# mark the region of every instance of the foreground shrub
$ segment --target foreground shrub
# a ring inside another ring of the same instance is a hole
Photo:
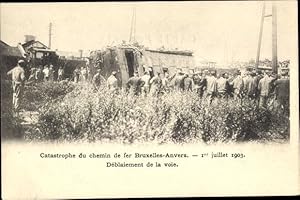
[[[65,95],[73,90],[74,86],[71,82],[61,81],[63,82],[54,82],[26,83],[24,90],[24,97],[21,103],[21,109],[24,111],[40,111],[39,109],[43,106],[57,102],[62,100]],[[8,80],[2,79],[1,82],[1,138],[9,138],[13,139],[23,137],[23,136],[29,127],[22,125],[22,117],[24,113],[21,113],[21,117],[17,117],[13,115],[12,95],[12,82]],[[29,130],[33,132],[29,134],[32,138],[36,138],[35,135],[35,131]]]
[[[24,132],[23,128],[21,125],[21,120],[13,115],[12,108],[13,108],[12,101],[12,86],[10,81],[3,79],[1,79],[1,138],[4,139],[11,139],[20,138],[23,136]]]
[[[128,95],[123,90],[116,94],[111,92],[105,88],[101,88],[97,91],[89,85],[82,85],[78,84],[73,90],[62,98],[54,102],[42,106],[41,109],[38,122],[27,137],[29,139],[66,141],[80,140],[93,141],[108,140],[121,143],[151,142],[162,143],[181,143],[202,141],[206,143],[225,142],[233,142],[254,140],[266,138],[272,139],[269,133],[280,133],[279,135],[288,135],[286,128],[288,125],[288,121],[284,121],[272,111],[258,108],[255,104],[246,100],[239,102],[232,100],[216,99],[210,106],[205,98],[201,100],[195,93],[188,92],[182,93],[175,92],[161,95],[158,97],[150,97]]]
[[[55,101],[61,100],[65,95],[73,90],[74,86],[75,85],[71,82],[67,81],[63,81],[59,82],[43,82],[33,83],[25,85],[24,92],[24,99],[21,106],[24,110],[29,111],[35,111],[45,104],[54,100]]]

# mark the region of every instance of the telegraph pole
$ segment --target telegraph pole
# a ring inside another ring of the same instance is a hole
[[[278,69],[277,63],[278,65],[277,50],[277,11],[275,3],[273,3],[272,6],[272,71],[277,74]]]
[[[136,10],[137,9],[133,8],[133,12],[131,24],[131,28],[130,32],[129,43],[133,43],[136,42],[136,37],[135,39],[136,35]]]
[[[49,42],[48,46],[51,50],[51,46],[52,32],[52,24],[50,21],[49,28]]]
[[[255,69],[257,69],[259,64],[260,54],[261,45],[262,37],[263,29],[265,14],[265,2],[264,2],[262,10],[261,20],[260,27],[259,36],[258,45],[256,58]]]
[[[255,68],[257,69],[259,64],[260,52],[262,36],[263,30],[264,18],[268,17],[272,17],[272,72],[277,73],[278,69],[277,46],[277,9],[275,3],[272,4],[272,14],[268,15],[265,15],[265,3],[264,1],[262,12],[260,28],[258,46],[256,59]]]

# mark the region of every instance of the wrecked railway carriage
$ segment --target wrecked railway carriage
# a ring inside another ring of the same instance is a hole
[[[193,53],[189,51],[171,51],[162,49],[158,50],[152,50],[134,46],[121,45],[91,52],[90,60],[91,62],[91,73],[95,74],[97,67],[102,68],[101,73],[105,78],[109,77],[112,71],[118,71],[117,77],[119,81],[119,86],[124,86],[129,78],[133,76],[134,72],[137,71],[141,77],[145,71],[149,71],[151,75],[152,75],[158,72],[162,74],[167,71],[171,76],[177,72],[177,68],[181,68],[185,72],[195,71],[195,65],[194,60]]]

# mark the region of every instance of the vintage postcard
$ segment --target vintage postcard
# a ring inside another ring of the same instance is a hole
[[[3,199],[49,199],[163,197],[242,196],[262,196],[295,195],[300,194],[299,153],[298,16],[297,1],[191,1],[145,2],[8,3],[0,3],[0,23],[1,111],[1,182]]]

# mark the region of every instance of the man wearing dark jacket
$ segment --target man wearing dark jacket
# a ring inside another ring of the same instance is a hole
[[[194,83],[196,91],[198,94],[200,98],[202,98],[204,93],[204,91],[206,88],[206,79],[204,73],[201,72],[197,73],[194,77]]]
[[[94,86],[98,91],[99,89],[100,86],[104,86],[106,82],[105,78],[102,76],[100,72],[101,72],[101,71],[100,67],[98,70],[97,68],[97,72],[94,76],[92,81]]]
[[[135,95],[139,95],[141,91],[141,89],[145,83],[144,82],[140,77],[139,78],[138,72],[135,72],[133,77],[129,78],[129,79],[126,85],[127,86],[127,90],[129,90],[129,92]]]
[[[184,83],[184,90],[187,91],[192,91],[194,83],[193,80],[193,75],[191,74],[187,75],[186,75],[183,81]]]
[[[181,71],[182,70],[178,71],[174,79],[175,79],[174,84],[175,90],[179,91],[183,91],[184,87],[184,80],[185,76],[183,72]]]
[[[287,77],[287,72],[282,72],[281,75],[282,77],[274,82],[275,87],[275,91],[278,104],[279,108],[279,109],[283,109],[283,113],[288,113],[289,115],[289,88],[290,82],[288,76]]]

